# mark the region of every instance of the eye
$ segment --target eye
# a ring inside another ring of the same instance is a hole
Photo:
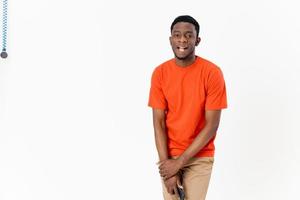
[[[174,33],[173,36],[175,38],[180,38],[180,34],[178,33]]]
[[[188,39],[192,37],[192,34],[186,34],[186,38],[188,38]]]

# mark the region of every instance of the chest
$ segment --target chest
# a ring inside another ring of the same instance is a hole
[[[172,74],[172,76],[168,76],[164,77],[163,86],[162,88],[169,105],[188,104],[201,104],[205,102],[206,96],[206,80],[201,73],[201,71],[190,71],[188,72],[184,72],[180,73]]]

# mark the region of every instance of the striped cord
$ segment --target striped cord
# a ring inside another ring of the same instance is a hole
[[[6,51],[7,39],[7,21],[8,5],[8,0],[3,0],[3,10],[2,27],[2,49],[1,56],[2,58],[6,58],[8,55]]]

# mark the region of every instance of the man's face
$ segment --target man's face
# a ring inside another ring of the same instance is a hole
[[[195,54],[195,46],[197,46],[201,39],[197,37],[197,33],[195,28],[193,24],[185,22],[179,22],[174,25],[170,38],[170,42],[174,53],[176,58],[182,60],[188,59],[194,56]]]

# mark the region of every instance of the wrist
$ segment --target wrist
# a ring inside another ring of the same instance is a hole
[[[181,155],[181,156],[177,158],[178,164],[179,162],[180,170],[187,162],[187,160],[185,156],[183,155]]]
[[[163,162],[169,159],[168,157],[166,158],[162,157],[164,158],[159,158],[159,161],[155,164],[159,165]]]
[[[181,155],[181,156],[176,159],[180,169],[185,165],[185,157]]]
[[[164,154],[160,155],[159,156],[158,159],[159,157],[159,162],[161,162],[169,159],[169,156]]]

